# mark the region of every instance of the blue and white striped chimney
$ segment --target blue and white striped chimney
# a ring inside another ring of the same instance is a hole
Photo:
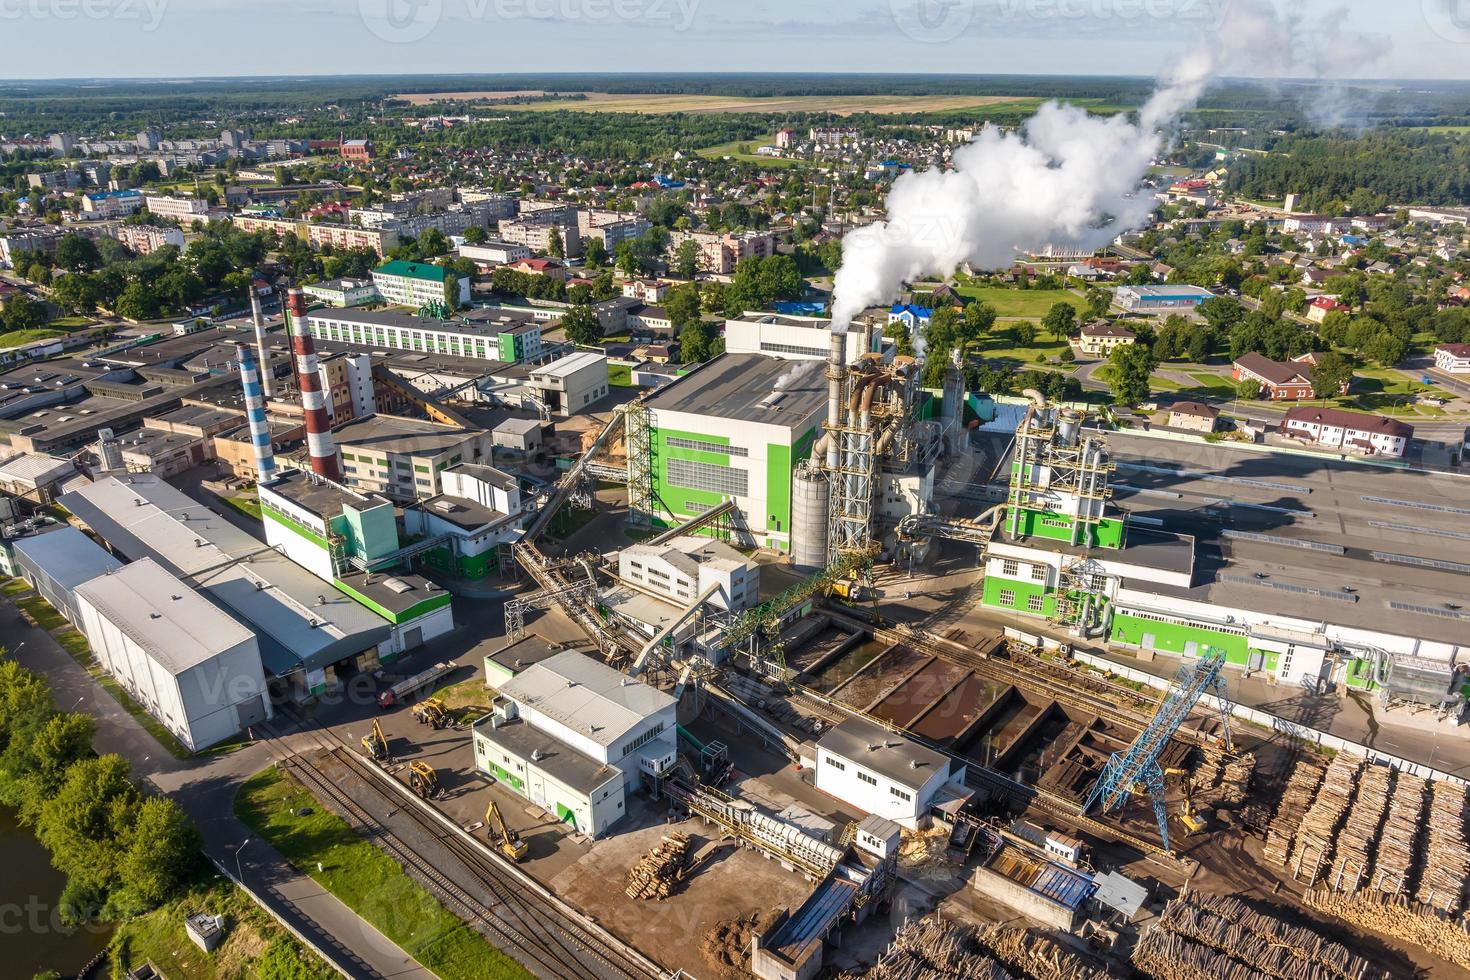
[[[255,458],[258,484],[267,484],[276,478],[277,471],[267,419],[258,360],[254,351],[248,344],[236,344],[237,354],[249,428]]]

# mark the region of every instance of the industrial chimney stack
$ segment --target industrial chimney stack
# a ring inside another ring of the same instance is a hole
[[[330,422],[313,341],[308,330],[305,295],[300,288],[291,288],[287,295],[288,322],[287,327],[291,340],[294,367],[302,400],[311,470],[314,474],[339,483],[342,478],[339,461],[330,430]]]
[[[275,398],[274,383],[271,355],[267,343],[260,301],[252,281],[249,291],[256,344],[261,372],[261,389],[265,398]]]
[[[254,352],[248,344],[238,343],[236,348],[245,402],[249,430],[254,454],[258,484],[264,485],[272,481],[278,473],[269,430],[259,368]]]

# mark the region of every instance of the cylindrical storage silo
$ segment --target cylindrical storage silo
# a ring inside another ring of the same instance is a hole
[[[825,567],[827,560],[830,487],[826,474],[808,462],[803,462],[793,473],[792,500],[791,549],[793,563],[798,569],[813,570]]]

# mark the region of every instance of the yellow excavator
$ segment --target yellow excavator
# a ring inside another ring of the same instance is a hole
[[[441,795],[442,789],[435,769],[422,761],[417,760],[410,762],[409,771],[409,784],[414,793],[424,800],[436,799]]]
[[[512,861],[519,862],[525,857],[528,851],[528,845],[519,834],[507,825],[496,802],[491,799],[484,818],[488,834],[499,850]]]
[[[361,742],[364,751],[371,760],[380,764],[385,764],[391,762],[392,758],[389,752],[388,740],[378,720],[374,720],[369,734],[362,737]]]
[[[1185,836],[1192,836],[1205,830],[1208,824],[1193,802],[1192,795],[1192,782],[1190,773],[1184,769],[1175,767],[1163,768],[1163,774],[1166,780],[1177,779],[1183,786],[1183,800],[1179,812],[1174,815],[1185,829]],[[1134,796],[1141,797],[1147,793],[1147,788],[1141,780],[1133,784],[1131,791]]]
[[[451,718],[443,701],[439,698],[431,697],[419,702],[412,707],[411,712],[416,721],[422,724],[426,724],[437,730],[447,727],[451,722]]]

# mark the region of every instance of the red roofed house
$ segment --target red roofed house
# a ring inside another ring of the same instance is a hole
[[[1286,411],[1280,431],[1284,435],[1329,448],[1352,450],[1372,455],[1399,458],[1403,456],[1413,435],[1413,427],[1406,423],[1380,416],[1337,409],[1308,406],[1297,406]]]
[[[1315,323],[1321,323],[1328,313],[1339,310],[1347,313],[1348,307],[1333,297],[1327,296],[1318,296],[1309,303],[1306,315],[1308,320]]]
[[[1311,378],[1310,368],[1316,357],[1310,353],[1288,362],[1275,361],[1255,352],[1248,352],[1233,362],[1232,378],[1237,381],[1254,380],[1260,384],[1264,395],[1270,400],[1301,400],[1316,397]]]
[[[1456,343],[1437,345],[1434,352],[1436,368],[1454,374],[1470,374],[1470,344]]]
[[[509,264],[508,268],[518,272],[536,275],[541,275],[564,282],[568,273],[565,265],[556,259],[544,258],[528,258]]]

